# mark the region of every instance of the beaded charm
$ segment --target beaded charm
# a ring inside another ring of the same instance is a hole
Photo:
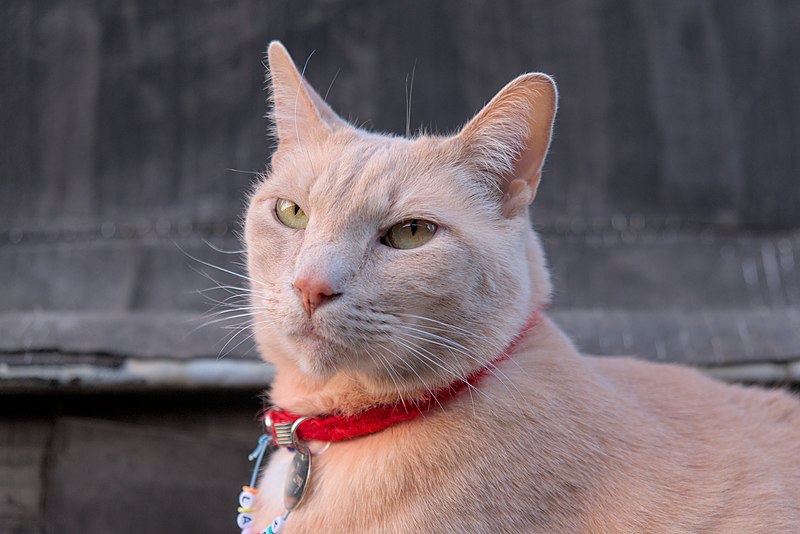
[[[283,530],[286,518],[288,515],[288,511],[284,516],[280,516],[276,517],[272,524],[266,529],[261,534],[280,534]]]
[[[240,512],[237,517],[237,525],[243,530],[247,528],[252,522],[254,518],[253,514],[251,509],[247,509],[239,508]],[[242,510],[250,510],[247,512]]]
[[[240,506],[238,509],[237,524],[244,534],[248,531],[253,534],[251,529],[247,526],[253,521],[254,507],[255,500],[258,490],[249,486],[244,486],[239,496],[239,502]]]
[[[242,491],[239,496],[239,505],[243,508],[248,508],[252,509],[255,502],[255,499],[258,492],[258,489],[247,486],[243,486]]]
[[[239,508],[238,507],[237,525],[241,529],[241,534],[258,534],[250,526],[254,519],[255,503],[257,495],[259,492],[255,486],[257,481],[258,473],[266,451],[272,440],[271,435],[265,434],[260,437],[256,448],[248,457],[250,461],[256,460],[249,486],[243,486],[238,498]],[[276,517],[272,524],[262,531],[260,534],[280,534],[283,530],[285,522],[289,514],[289,509],[284,515]]]
[[[258,488],[255,488],[259,470],[267,449],[272,440],[271,436],[265,434],[260,437],[257,445],[253,452],[247,457],[251,461],[256,460],[249,486],[243,486],[238,499],[239,506],[237,511],[239,512],[236,519],[237,525],[242,530],[242,534],[256,534],[250,526],[254,519],[255,503],[258,492]]]

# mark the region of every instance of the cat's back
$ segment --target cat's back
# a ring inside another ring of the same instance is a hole
[[[759,387],[725,383],[708,377],[695,369],[668,364],[659,364],[626,357],[601,357],[583,356],[586,360],[616,392],[632,396],[641,409],[656,417],[664,424],[676,429],[693,430],[698,439],[712,439],[736,435],[738,439],[769,447],[784,443],[780,450],[793,449],[800,452],[800,400],[796,395],[781,389],[767,389]]]
[[[641,434],[664,438],[659,449],[654,449],[651,461],[657,465],[661,458],[659,451],[669,450],[670,456],[667,466],[686,478],[681,491],[706,504],[709,511],[709,531],[727,532],[762,531],[754,528],[775,522],[777,528],[784,521],[800,521],[800,402],[794,394],[781,390],[728,384],[712,379],[693,369],[672,365],[656,364],[628,358],[585,357],[587,362],[617,395],[627,398],[642,416],[637,422],[650,428],[632,428]],[[730,510],[724,517],[710,512],[716,509]]]

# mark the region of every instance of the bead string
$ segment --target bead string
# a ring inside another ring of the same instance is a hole
[[[239,498],[238,516],[236,520],[238,526],[241,530],[241,534],[258,534],[249,526],[254,519],[254,514],[256,497],[259,491],[256,487],[260,468],[267,450],[272,442],[273,438],[271,434],[263,434],[258,440],[256,448],[252,451],[248,457],[249,462],[255,460],[255,464],[251,476],[249,486],[243,486]],[[260,534],[279,534],[283,530],[283,526],[289,514],[288,509],[284,514],[276,517],[272,524],[260,532]]]

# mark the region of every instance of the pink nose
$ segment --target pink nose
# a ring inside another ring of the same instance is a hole
[[[339,293],[334,292],[327,281],[313,276],[301,276],[296,279],[293,285],[301,294],[304,307],[310,317],[317,308],[325,302],[339,296]]]

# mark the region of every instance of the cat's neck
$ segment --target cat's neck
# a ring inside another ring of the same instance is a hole
[[[276,406],[302,416],[315,416],[334,413],[354,414],[379,404],[395,403],[397,396],[387,392],[383,393],[376,391],[363,381],[357,379],[351,375],[340,372],[327,379],[316,379],[302,372],[295,363],[285,360],[274,363],[275,373],[270,392],[270,401]]]
[[[435,399],[438,393],[422,386],[418,390],[404,391],[401,397],[395,388],[389,391],[372,386],[369,381],[349,373],[338,373],[327,379],[315,379],[302,372],[296,364],[287,359],[279,359],[274,365],[275,373],[270,395],[272,403],[277,407],[302,416],[316,416],[326,414],[337,414],[352,415],[379,405],[405,404],[425,400],[432,395]],[[482,368],[476,368],[469,376],[475,378],[476,385],[469,381],[469,387],[481,387],[477,383],[484,374],[494,374],[498,364],[502,361],[513,358],[519,344],[523,343],[528,348],[535,340],[529,339],[538,336],[537,328],[548,328],[542,325],[544,318],[541,308],[535,308],[522,328],[503,351],[485,358],[488,363]],[[443,387],[439,391],[449,391],[455,388],[459,389],[469,380],[463,378]]]

